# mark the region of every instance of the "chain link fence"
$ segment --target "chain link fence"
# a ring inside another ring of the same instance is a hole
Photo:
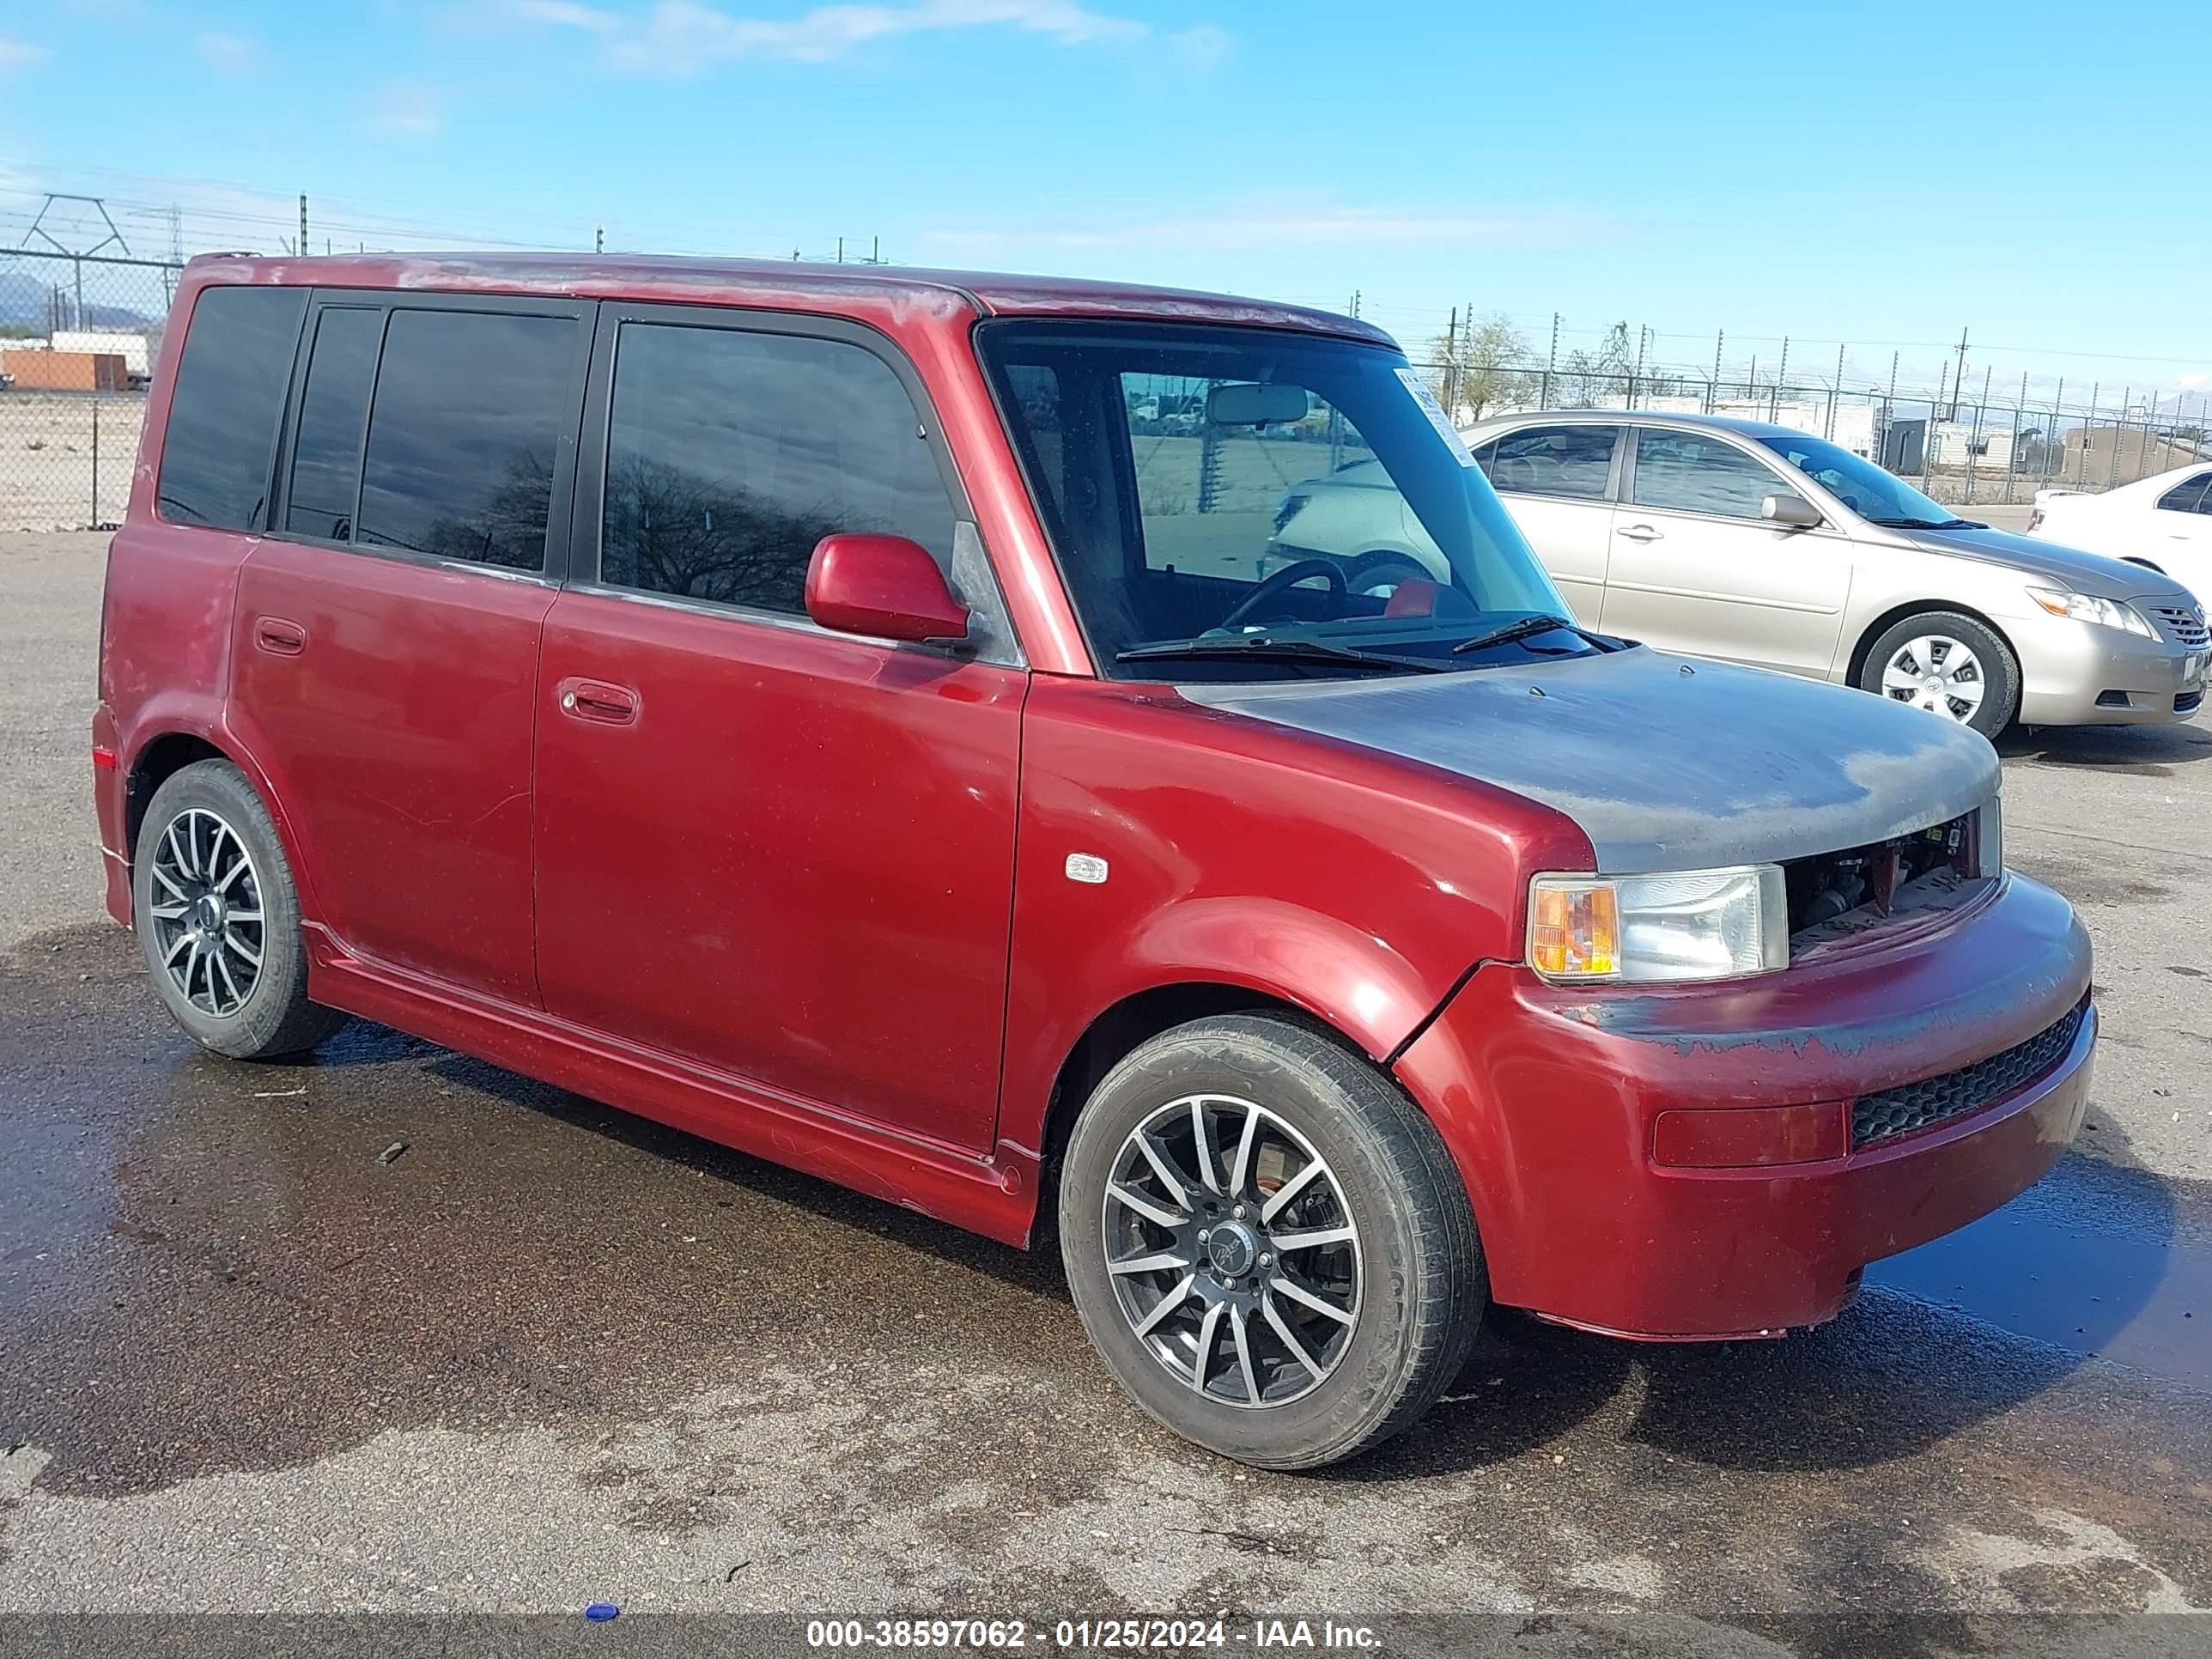
[[[123,516],[141,434],[148,374],[155,360],[181,267],[161,262],[21,250],[0,252],[0,531],[112,527]]]
[[[1903,477],[1940,501],[1954,505],[2026,503],[2043,488],[2098,492],[2212,457],[2212,439],[2201,410],[2193,418],[2179,404],[2165,412],[2132,402],[2126,393],[2075,404],[2020,395],[2009,400],[1801,382],[1736,380],[1669,374],[1582,370],[1549,366],[1431,364],[1425,370],[1456,421],[1552,410],[1602,409],[1715,414],[1767,422],[1827,439]]]
[[[1906,477],[1941,501],[1959,505],[2026,502],[2041,488],[2099,491],[2212,456],[2202,404],[2195,419],[2099,390],[2087,400],[2014,398],[1850,387],[1796,378],[1754,380],[1573,366],[1461,362],[1424,366],[1441,399],[1460,422],[1502,414],[1590,408],[1713,413],[1764,420],[1827,438]],[[143,423],[145,387],[181,268],[171,263],[30,250],[0,251],[0,531],[112,527],[124,514]]]

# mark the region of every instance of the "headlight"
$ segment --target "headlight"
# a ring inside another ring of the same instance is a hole
[[[2027,590],[2030,598],[2049,614],[2119,629],[2152,639],[2158,638],[2149,622],[2130,606],[2109,599],[2060,590],[2031,587]]]
[[[1544,978],[1559,981],[1637,982],[1714,980],[1776,970],[1788,966],[1788,921],[1784,872],[1778,865],[1756,865],[1691,872],[1628,876],[1539,875],[1530,884],[1528,961]]]

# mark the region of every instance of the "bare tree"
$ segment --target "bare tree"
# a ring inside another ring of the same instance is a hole
[[[1578,348],[1570,352],[1561,369],[1559,404],[1565,408],[1608,407],[1625,401],[1636,360],[1626,321],[1612,325],[1595,352]]]
[[[1437,366],[1437,394],[1455,422],[1464,419],[1479,419],[1498,405],[1512,399],[1526,375],[1531,351],[1529,342],[1502,313],[1478,320],[1470,319],[1463,328],[1435,339],[1430,349]]]

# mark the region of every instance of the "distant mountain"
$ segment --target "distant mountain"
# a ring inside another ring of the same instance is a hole
[[[0,270],[0,323],[27,324],[45,331],[56,320],[51,302],[52,284],[26,272]],[[160,319],[135,309],[87,300],[82,321],[70,325],[94,329],[106,328],[132,330],[157,326]]]

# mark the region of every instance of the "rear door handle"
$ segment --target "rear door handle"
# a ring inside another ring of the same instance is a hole
[[[1620,528],[1615,532],[1620,536],[1640,542],[1646,543],[1663,538],[1663,532],[1648,525],[1639,525]]]
[[[559,683],[559,704],[563,713],[578,720],[618,726],[635,725],[640,710],[637,693],[628,688],[581,678],[571,678]]]
[[[306,629],[300,624],[280,617],[263,617],[255,620],[254,641],[258,648],[272,654],[297,655],[303,651],[307,640]]]

